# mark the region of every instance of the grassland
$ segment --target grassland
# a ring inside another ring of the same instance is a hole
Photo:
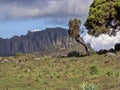
[[[0,57],[0,90],[120,90],[120,58],[115,59],[117,58],[115,57],[102,55],[92,54],[90,56],[80,57],[72,57],[56,58],[48,56],[40,57],[39,57],[32,55],[29,54],[25,55],[18,55],[11,57]],[[115,54],[119,56],[120,52],[118,52]]]

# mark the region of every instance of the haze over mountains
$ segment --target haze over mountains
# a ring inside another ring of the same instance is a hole
[[[28,35],[22,35],[19,37],[20,36],[15,36],[9,39],[4,39],[0,38],[0,55],[5,56],[10,55],[14,55],[14,54],[19,52],[23,53],[27,53],[40,52],[54,50],[63,50],[70,49],[75,46],[80,47],[81,47],[81,45],[77,43],[74,39],[70,38],[69,38],[67,30],[63,28],[46,28],[46,30],[38,31],[39,30],[35,31],[30,31],[26,34]],[[84,48],[80,48],[81,51],[84,51]]]

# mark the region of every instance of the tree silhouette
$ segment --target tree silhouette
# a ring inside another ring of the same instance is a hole
[[[89,54],[89,51],[87,45],[83,42],[81,42],[79,36],[80,38],[79,31],[80,33],[80,28],[81,20],[80,20],[76,18],[72,19],[70,19],[68,25],[69,29],[68,32],[70,37],[75,38],[76,41],[84,46],[86,50],[86,53]]]

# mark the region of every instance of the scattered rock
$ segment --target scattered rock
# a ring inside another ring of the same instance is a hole
[[[24,65],[24,61],[22,60],[18,60],[18,62],[22,65]]]
[[[9,62],[13,63],[17,63],[16,62],[15,58],[11,57],[6,58],[10,61]]]
[[[5,63],[10,61],[9,60],[5,58],[4,58],[0,60],[1,63]]]
[[[114,47],[115,49],[115,51],[119,51],[120,49],[120,43],[116,43]]]
[[[105,55],[106,57],[115,58],[116,56],[116,54],[111,52],[107,52]]]
[[[111,52],[115,52],[116,51],[112,48],[107,51]]]
[[[120,55],[117,55],[116,58],[116,60],[120,60]]]
[[[105,49],[102,49],[97,52],[99,54],[105,54],[109,51]]]
[[[95,53],[102,54],[106,54],[108,52],[115,52],[120,50],[120,43],[116,43],[114,46],[114,49],[112,48],[108,50],[104,49],[102,49]]]
[[[110,63],[110,61],[105,61],[105,64]]]

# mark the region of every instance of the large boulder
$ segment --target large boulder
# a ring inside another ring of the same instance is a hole
[[[120,49],[120,43],[116,43],[114,47],[115,51],[119,51]]]

